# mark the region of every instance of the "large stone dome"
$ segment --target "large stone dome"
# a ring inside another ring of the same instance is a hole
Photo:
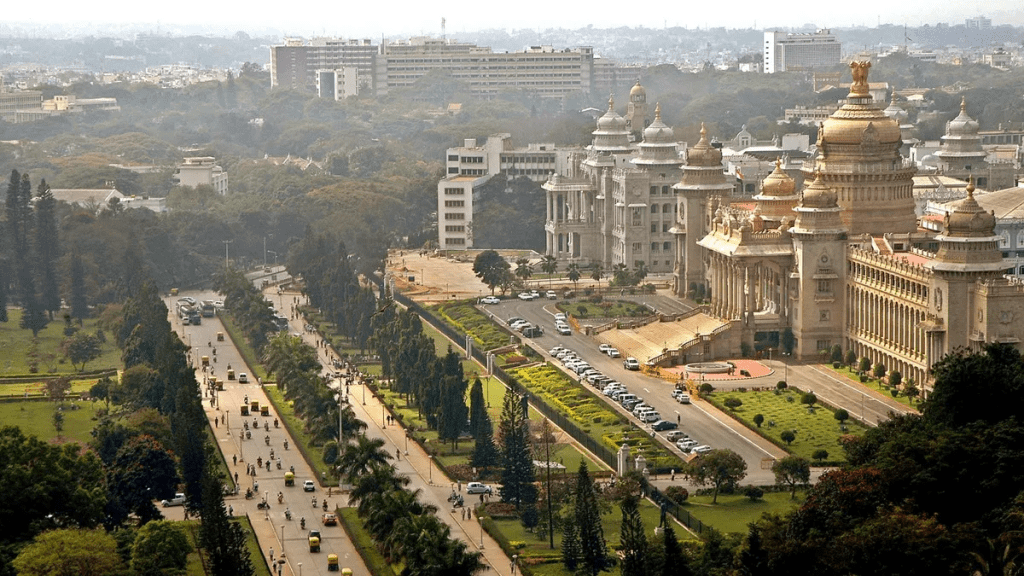
[[[663,122],[661,118],[661,112],[660,103],[657,103],[655,111],[655,120],[643,131],[644,141],[648,143],[657,143],[661,144],[670,143],[675,143],[674,131]]]
[[[777,159],[775,163],[775,169],[762,181],[761,197],[787,197],[793,195],[795,191],[795,182],[782,168],[782,163],[781,159]]]
[[[957,202],[953,211],[949,213],[945,226],[945,235],[949,237],[959,237],[963,238],[978,237],[989,237],[994,234],[995,216],[991,213],[984,211],[973,196],[975,189],[973,178],[969,178],[966,190],[968,194],[967,198]]]
[[[597,122],[597,129],[601,131],[610,132],[621,132],[627,130],[627,124],[625,119],[615,112],[614,107],[614,99],[610,97],[608,110]]]
[[[631,100],[633,96],[642,95],[646,96],[646,91],[644,87],[640,83],[639,78],[631,89],[630,94]]]
[[[706,126],[702,123],[701,129],[700,133],[701,137],[698,143],[687,151],[687,164],[691,166],[703,166],[707,167],[720,165],[722,160],[722,154],[721,150],[711,145],[707,138]]]
[[[949,136],[977,136],[979,129],[979,123],[966,113],[966,102],[965,97],[962,97],[959,115],[955,118],[947,123],[946,134]]]

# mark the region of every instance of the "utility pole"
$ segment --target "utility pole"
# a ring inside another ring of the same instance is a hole
[[[229,267],[229,246],[234,240],[222,240],[225,245],[225,269],[227,270]]]

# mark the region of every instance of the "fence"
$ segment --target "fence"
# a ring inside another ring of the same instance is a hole
[[[652,487],[649,497],[661,508],[667,513],[672,515],[683,524],[695,532],[700,536],[710,535],[717,530],[694,517],[686,510],[663,494],[656,488]]]

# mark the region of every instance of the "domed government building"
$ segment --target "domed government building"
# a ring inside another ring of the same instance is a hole
[[[640,361],[671,364],[737,356],[743,348],[775,347],[792,332],[797,359],[813,359],[836,344],[921,384],[930,380],[930,366],[957,346],[975,349],[988,342],[1020,343],[1024,336],[1024,286],[1006,275],[994,213],[983,210],[974,196],[974,182],[967,186],[967,197],[951,205],[939,231],[919,226],[913,191],[914,164],[900,154],[902,140],[899,119],[885,113],[885,102],[875,102],[868,90],[869,62],[852,62],[853,84],[843,105],[819,126],[815,156],[804,163],[802,190],[780,165],[763,180],[755,197],[731,200],[733,185],[725,175],[721,152],[702,129],[699,143],[680,151],[672,130],[663,123],[657,106],[654,120],[640,132],[641,121],[616,115],[613,101],[597,123],[592,142],[542,185],[547,192],[547,251],[561,262],[598,263],[609,271],[620,263],[632,269],[641,260],[651,272],[670,272],[678,297],[702,297],[707,303],[698,313],[712,329],[677,342],[667,341]],[[944,160],[959,170],[968,163],[967,154],[959,149]],[[630,95],[631,105],[646,103],[639,84]],[[973,126],[956,124],[954,134],[970,134]],[[631,131],[643,140],[631,143]]]

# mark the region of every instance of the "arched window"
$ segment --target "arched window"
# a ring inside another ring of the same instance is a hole
[[[667,251],[671,250],[671,243],[667,241],[663,243],[663,250]]]
[[[667,214],[671,212],[672,208],[671,207],[672,205],[668,203],[664,203],[662,207],[662,212]]]
[[[1018,232],[1017,236],[1016,245],[1019,247],[1024,247],[1024,230],[1022,230]]]
[[[658,206],[657,204],[653,204],[650,206],[650,210],[652,214],[654,214],[658,212]]]
[[[1000,239],[999,244],[1000,248],[1008,248],[1010,244],[1009,232],[1004,230],[1000,235]]]

